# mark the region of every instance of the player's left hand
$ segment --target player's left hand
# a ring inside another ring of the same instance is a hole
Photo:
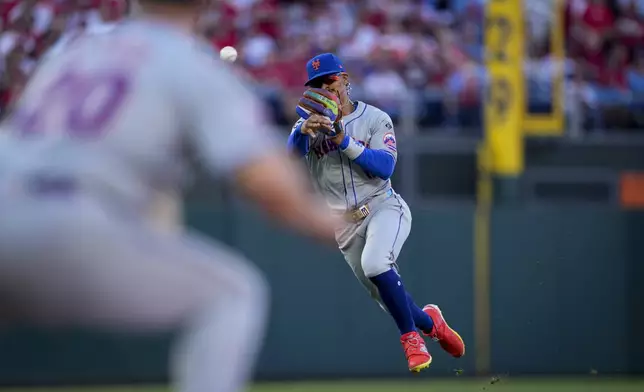
[[[304,92],[303,96],[299,101],[295,111],[303,118],[307,119],[313,115],[320,115],[329,119],[334,126],[324,133],[330,137],[335,137],[337,134],[336,124],[340,122],[342,115],[340,100],[335,94],[324,89],[314,88],[310,88]]]

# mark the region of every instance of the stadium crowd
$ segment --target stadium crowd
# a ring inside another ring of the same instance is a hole
[[[467,128],[481,129],[481,102],[486,79],[483,44],[484,0],[308,0],[211,0],[198,23],[199,31],[218,49],[227,45],[237,47],[240,53],[239,62],[269,103],[278,123],[288,124],[294,121],[294,102],[301,93],[305,61],[316,53],[330,51],[340,55],[352,77],[352,93],[354,97],[374,103],[389,112],[395,120],[410,112],[420,126],[454,130]],[[565,26],[567,53],[565,64],[566,111],[581,110],[584,128],[591,130],[614,128],[636,128],[644,125],[644,0],[565,0]],[[1,61],[0,104],[4,109],[19,92],[39,58],[56,42],[87,28],[98,28],[116,21],[129,10],[128,0],[0,0],[0,41]],[[550,106],[554,59],[549,52],[552,0],[525,0],[528,61],[525,67],[531,109],[539,111]]]

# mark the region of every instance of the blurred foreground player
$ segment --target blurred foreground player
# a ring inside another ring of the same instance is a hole
[[[1,321],[27,320],[49,326],[79,326],[130,332],[146,332],[181,327],[184,332],[173,354],[173,379],[181,392],[230,392],[243,390],[252,370],[265,327],[268,296],[266,282],[258,272],[235,253],[217,244],[211,244],[192,235],[157,230],[145,220],[147,207],[158,193],[175,192],[185,178],[186,150],[194,150],[213,174],[228,178],[272,216],[300,232],[327,242],[333,239],[334,221],[306,196],[305,176],[291,163],[273,135],[255,97],[190,33],[199,1],[144,0],[139,18],[125,21],[109,33],[83,35],[74,40],[56,56],[50,56],[37,69],[17,105],[0,130],[0,312]]]
[[[309,88],[300,100],[296,111],[302,117],[296,123],[288,140],[289,149],[306,159],[315,184],[333,210],[345,216],[345,223],[335,234],[340,249],[355,275],[372,296],[393,318],[400,332],[400,338],[410,371],[417,372],[429,366],[432,358],[417,330],[439,342],[442,348],[454,357],[461,357],[465,352],[465,344],[459,335],[448,326],[438,306],[430,304],[420,309],[405,288],[396,263],[398,256],[411,230],[411,212],[405,201],[392,187],[390,178],[394,171],[398,153],[392,120],[384,111],[363,102],[352,101],[349,94],[351,81],[340,60],[330,52],[313,57],[306,65],[308,76],[306,84]]]

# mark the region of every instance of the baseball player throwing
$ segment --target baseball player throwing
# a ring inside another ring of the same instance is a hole
[[[390,179],[395,167],[397,156],[396,137],[391,119],[385,112],[371,105],[350,100],[350,78],[338,57],[326,52],[313,58],[306,64],[308,79],[305,85],[309,87],[300,100],[296,110],[300,117],[293,128],[288,140],[290,149],[306,159],[314,184],[325,197],[331,208],[344,216],[346,223],[336,233],[336,240],[343,255],[356,276],[382,308],[390,314],[400,331],[400,338],[410,371],[417,372],[429,366],[432,358],[417,330],[439,342],[442,348],[454,357],[461,357],[465,352],[464,342],[457,332],[450,328],[437,305],[427,305],[422,309],[418,307],[405,289],[397,269],[396,260],[411,229],[411,213],[406,203],[392,188]]]
[[[215,176],[228,179],[270,214],[300,232],[332,242],[336,223],[308,197],[303,197],[307,181],[273,133],[256,97],[210,52],[210,46],[192,35],[194,21],[201,4],[201,0],[141,0],[142,15],[125,21],[107,33],[81,36],[41,63],[0,131],[0,320],[21,319],[53,326],[81,326],[138,333],[177,328],[183,333],[174,350],[171,374],[180,392],[236,392],[244,390],[263,337],[268,307],[267,286],[261,274],[238,253],[188,232],[160,231],[147,222],[147,210],[156,195],[177,194],[195,157]]]

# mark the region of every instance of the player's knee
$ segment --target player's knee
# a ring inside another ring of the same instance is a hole
[[[386,272],[392,268],[392,262],[389,258],[383,257],[375,257],[363,256],[361,263],[364,273],[366,277],[371,278],[379,275]]]

